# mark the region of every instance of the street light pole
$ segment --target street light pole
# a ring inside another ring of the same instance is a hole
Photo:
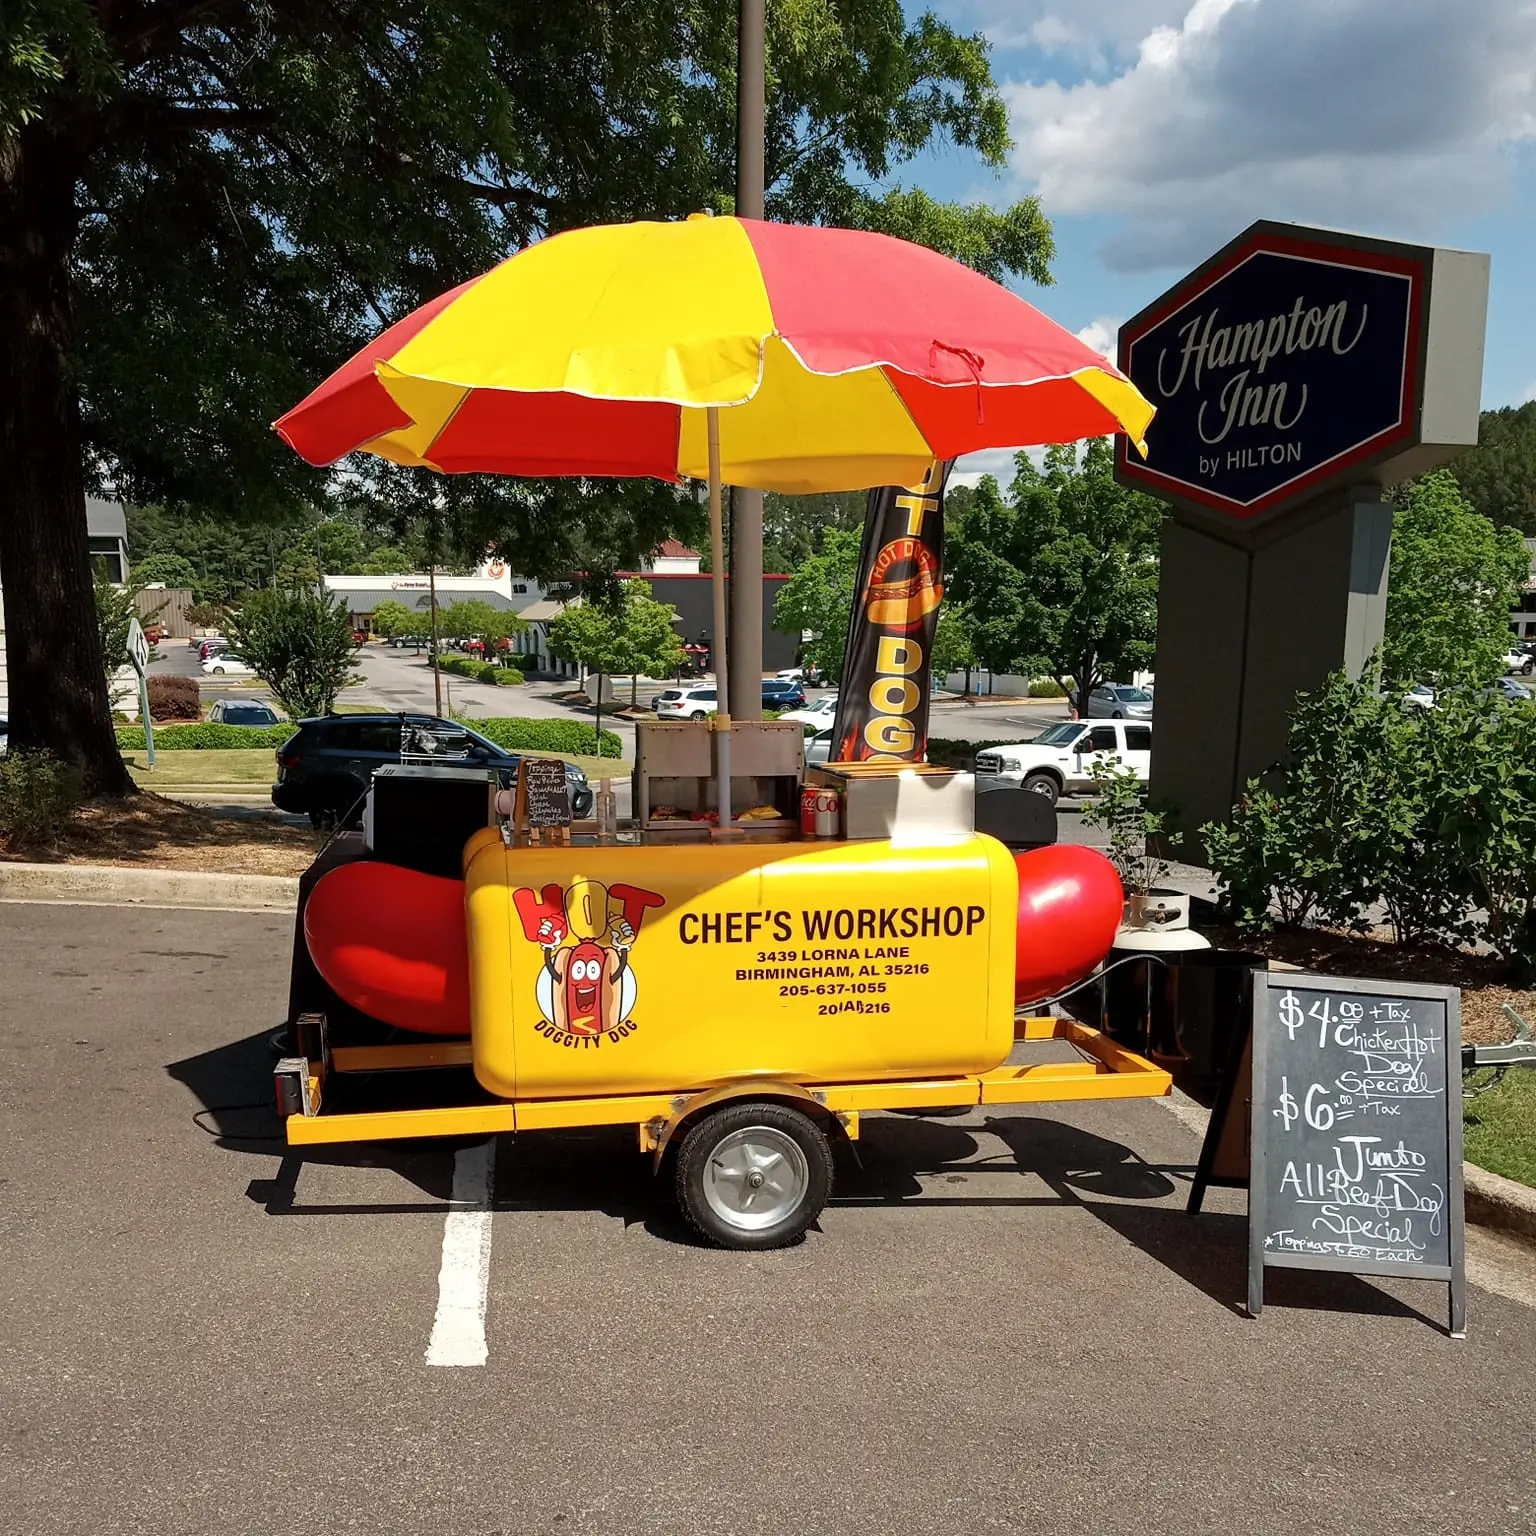
[[[762,719],[761,684],[763,673],[763,494],[760,490],[732,487],[730,670],[730,714],[739,720]],[[765,179],[764,129],[765,123],[765,0],[740,0],[738,43],[738,146],[736,215],[757,220],[764,217]]]

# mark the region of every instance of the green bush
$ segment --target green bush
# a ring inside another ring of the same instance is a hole
[[[1238,925],[1257,929],[1315,921],[1346,927],[1364,927],[1370,908],[1381,905],[1398,941],[1484,942],[1521,974],[1536,970],[1536,707],[1490,705],[1478,691],[1443,691],[1433,709],[1407,708],[1397,695],[1381,693],[1373,675],[1352,683],[1335,674],[1317,694],[1302,697],[1292,718],[1286,761],[1262,781],[1252,780],[1227,824],[1202,828],[1209,859]]]
[[[494,685],[497,683],[498,666],[493,662],[476,662],[473,675],[478,681]]]
[[[293,723],[284,722],[268,727],[246,727],[208,723],[169,726],[155,729],[156,750],[183,750],[278,749],[296,734],[297,727]],[[143,727],[118,727],[115,733],[119,749],[123,751],[144,751],[146,745]]]
[[[45,752],[16,751],[0,759],[0,832],[15,849],[54,845],[80,803],[83,795],[83,782],[79,771]]]
[[[1030,681],[1028,692],[1029,698],[1048,699],[1065,697],[1065,690],[1052,679],[1039,679]]]
[[[508,750],[619,757],[624,743],[616,733],[605,730],[601,733],[601,752],[597,745],[594,726],[574,720],[503,717],[466,721],[475,731]]]
[[[494,666],[491,669],[493,675],[489,680],[499,685],[508,686],[521,684],[525,682],[524,672],[514,667]]]

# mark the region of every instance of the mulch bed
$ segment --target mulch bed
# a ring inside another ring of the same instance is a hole
[[[1526,1019],[1536,1023],[1536,991],[1510,987],[1507,965],[1495,957],[1435,946],[1403,947],[1380,938],[1325,929],[1285,930],[1266,935],[1247,934],[1232,927],[1202,923],[1199,930],[1217,947],[1259,953],[1319,974],[1448,985],[1461,988],[1463,1037],[1467,1044],[1503,1043],[1514,1035],[1514,1025],[1501,1006],[1507,1002]]]
[[[0,858],[5,861],[110,865],[218,872],[299,876],[312,862],[324,836],[306,828],[215,814],[146,792],[125,799],[90,801],[79,811],[56,845],[15,847],[0,838]]]

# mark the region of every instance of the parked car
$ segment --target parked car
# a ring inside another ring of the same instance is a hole
[[[675,719],[682,718],[701,720],[718,711],[717,690],[713,684],[699,686],[676,687],[663,690],[652,698],[651,707],[658,717]]]
[[[832,731],[830,727],[806,739],[804,747],[804,761],[808,764],[824,764],[828,763],[832,742]]]
[[[1063,794],[1092,792],[1092,770],[1095,764],[1119,760],[1144,782],[1149,778],[1152,729],[1150,723],[1118,721],[1107,723],[1077,721],[1054,724],[1032,741],[986,749],[975,754],[977,792],[1004,787],[1021,787],[1049,798],[1053,803]]]
[[[1088,717],[1098,719],[1148,719],[1152,716],[1153,698],[1151,692],[1131,685],[1111,683],[1102,685],[1090,692],[1088,704]]]
[[[803,684],[797,681],[775,678],[762,680],[762,705],[764,709],[786,710],[803,708],[806,703],[806,694]]]
[[[422,635],[412,635],[410,636],[393,636],[388,642],[391,648],[402,648],[411,647],[417,649],[427,647],[430,643],[430,636]]]
[[[823,696],[809,702],[804,706],[781,715],[780,719],[797,721],[821,730],[830,727],[835,717],[838,699],[837,693]]]
[[[1495,680],[1483,693],[1483,699],[1496,702],[1501,700],[1516,701],[1530,701],[1533,696],[1531,688],[1508,677],[1502,677]]]
[[[278,775],[272,791],[273,804],[284,811],[308,815],[316,828],[357,823],[373,769],[402,761],[403,737],[413,764],[494,768],[503,787],[514,787],[520,757],[457,722],[430,715],[379,714],[318,717],[298,722],[294,734],[277,753]],[[565,764],[573,815],[580,819],[591,815],[594,797],[585,773],[573,764]]]
[[[146,640],[153,646],[157,646],[165,637],[165,630],[163,625],[157,622],[151,622],[142,626]]]
[[[0,716],[0,756],[6,755],[8,748],[8,722],[6,718]]]
[[[221,700],[214,703],[207,716],[207,723],[259,728],[270,727],[281,723],[282,717],[271,706],[261,702]]]
[[[1529,675],[1536,671],[1536,654],[1529,645],[1514,645],[1509,650],[1504,659],[1505,672]]]
[[[198,641],[194,642],[198,648],[198,657],[200,662],[208,660],[212,656],[227,649],[228,641],[221,637],[205,637]]]
[[[1413,684],[1406,689],[1402,697],[1402,702],[1405,707],[1420,708],[1434,708],[1436,697],[1434,690],[1422,684]]]
[[[203,661],[201,670],[208,675],[255,676],[254,670],[241,658],[227,651],[218,651]]]

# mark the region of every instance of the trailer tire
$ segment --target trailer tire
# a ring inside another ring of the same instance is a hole
[[[676,1162],[677,1201],[690,1225],[707,1241],[730,1250],[762,1250],[786,1246],[798,1240],[820,1215],[832,1190],[833,1164],[828,1138],[816,1120],[789,1105],[768,1101],[734,1101],[708,1114],[685,1132]]]

